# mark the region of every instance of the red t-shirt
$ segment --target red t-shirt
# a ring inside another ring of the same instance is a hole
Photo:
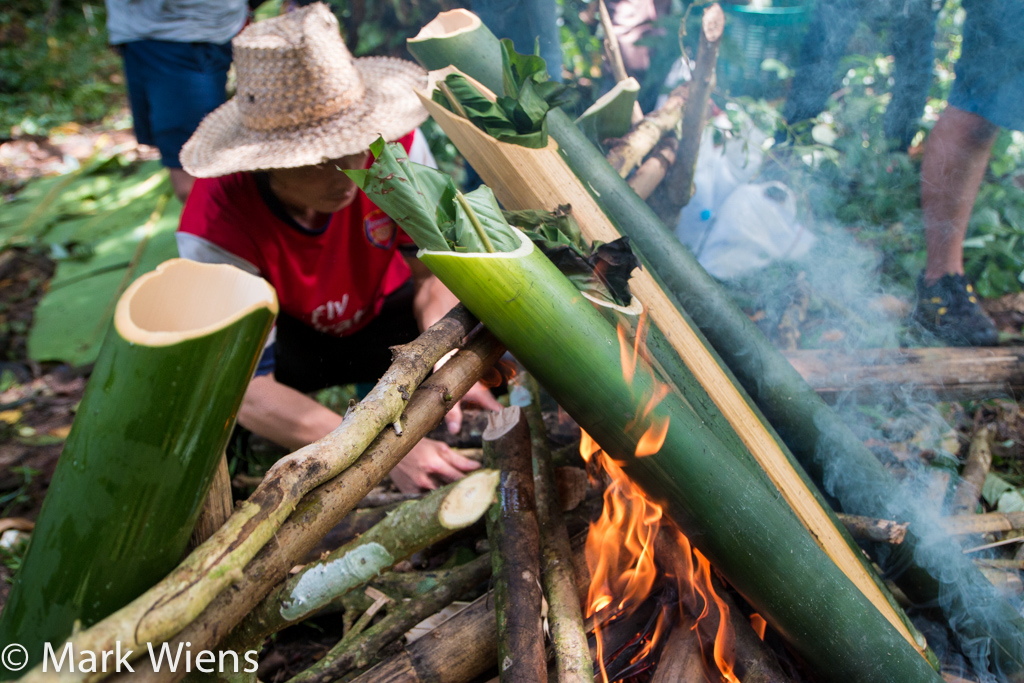
[[[337,336],[345,336],[363,327],[379,313],[385,298],[404,284],[412,274],[398,248],[413,243],[383,211],[379,209],[359,190],[352,204],[333,214],[322,233],[302,230],[276,216],[261,195],[255,174],[238,173],[218,178],[196,180],[181,217],[179,232],[191,234],[248,262],[276,289],[282,311],[320,331]],[[410,133],[399,141],[409,151],[415,133]]]

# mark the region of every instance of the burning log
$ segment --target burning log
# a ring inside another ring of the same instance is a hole
[[[487,523],[494,577],[494,605],[497,618],[498,653],[501,681],[512,683],[534,683],[546,681],[541,605],[542,600],[539,564],[540,540],[534,492],[530,433],[525,416],[518,406],[512,406],[492,416],[483,436],[485,458],[492,467],[500,468],[498,499],[488,514]]]
[[[178,632],[168,643],[172,650],[188,641],[193,649],[212,649],[222,637],[243,619],[273,587],[286,578],[290,569],[379,482],[409,451],[426,434],[439,424],[445,413],[500,357],[504,350],[489,333],[483,332],[476,335],[436,373],[427,379],[412,395],[404,415],[403,434],[399,435],[389,429],[380,434],[358,460],[343,473],[308,494],[274,536],[274,541],[255,557],[235,579],[234,588],[219,595],[202,614]],[[425,346],[454,344],[469,331],[475,322],[461,309],[456,309],[419,339]],[[172,683],[184,677],[184,672],[154,671],[150,659],[144,658],[137,663],[133,680]],[[423,362],[428,363],[434,352],[428,351]]]
[[[783,355],[817,393],[828,401],[834,401],[840,396],[852,395],[865,400],[875,400],[881,395],[913,393],[945,400],[963,400],[1012,395],[1024,389],[1024,350],[1017,347],[995,348],[950,348],[878,349],[854,351],[810,350],[788,351]]]
[[[933,680],[936,674],[914,648],[919,647],[904,621],[811,492],[784,456],[769,464],[781,487],[777,490],[751,455],[725,446],[698,415],[693,405],[657,379],[650,367],[625,340],[532,243],[490,212],[473,229],[493,231],[484,246],[490,253],[421,249],[419,258],[495,333],[570,415],[602,445],[649,494],[668,503],[669,514],[704,545],[702,549],[738,589],[824,677],[871,681],[881,675],[879,667],[912,680]],[[376,204],[399,219],[400,224],[416,242],[448,246],[421,196],[409,191],[413,166],[402,166],[382,143],[373,149],[378,161],[365,173],[350,172]],[[864,655],[874,651],[886,653],[885,660]],[[756,567],[749,562],[751,552],[760,558]],[[463,232],[463,240],[477,240],[471,232]],[[775,443],[762,427],[764,443]],[[485,246],[500,243],[505,252]],[[814,537],[804,523],[813,524]]]
[[[634,293],[651,313],[653,322],[677,339],[689,329],[666,323],[683,308],[781,435],[810,476],[819,483],[827,478],[847,512],[882,518],[892,517],[912,522],[908,537],[894,561],[912,566],[899,577],[906,591],[919,603],[939,600],[962,643],[992,641],[989,666],[1010,675],[1024,671],[1024,620],[1009,603],[1000,598],[953,542],[942,542],[938,523],[905,499],[891,475],[837,414],[824,403],[681,243],[665,238],[665,226],[563,113],[555,108],[547,116],[548,131],[558,146],[557,160],[546,154],[547,150],[528,150],[498,144],[443,112],[432,114],[487,182],[494,183],[502,202],[509,208],[554,208],[571,203],[587,238],[613,241],[622,230],[646,265],[666,288],[664,294],[644,272],[634,277]],[[463,54],[457,42],[445,44],[444,34],[455,25],[455,38],[465,37],[457,22],[439,19],[427,26],[436,43],[430,51],[409,48],[427,68],[458,67],[498,93],[504,88],[500,78],[490,78],[481,61],[493,66],[501,63],[500,51],[477,41],[474,52]],[[707,358],[685,358],[699,378],[704,368],[714,373],[718,356],[709,353]],[[725,405],[728,401],[709,390],[715,405]],[[567,165],[565,174],[556,164]],[[477,26],[478,36],[487,31]]]
[[[177,612],[179,590],[186,595],[213,557],[196,551],[184,572],[175,572],[155,590],[146,590],[170,572],[181,559],[230,434],[246,386],[278,309],[275,292],[265,281],[228,266],[217,266],[176,259],[139,278],[123,293],[56,470],[28,550],[0,619],[0,642],[21,644],[29,667],[43,661],[44,642],[56,647],[69,635],[77,650],[111,650],[119,639],[123,648],[139,650],[136,633],[170,635],[160,618],[169,611],[178,629],[192,612]],[[210,303],[209,290],[232,293]],[[0,662],[0,679],[16,675]],[[226,577],[214,582],[218,591],[231,581]],[[119,620],[120,628],[110,631],[108,625]]]
[[[855,515],[838,514],[839,519],[855,539],[892,544],[899,544],[904,541],[909,524],[888,520],[882,520]]]
[[[594,673],[572,568],[572,554],[568,534],[561,513],[565,505],[560,506],[557,498],[565,499],[555,481],[547,435],[540,409],[539,391],[533,377],[528,377],[526,381],[530,389],[531,403],[525,410],[530,429],[535,466],[535,485],[538,519],[540,531],[543,586],[548,605],[548,619],[554,651],[555,665],[554,679],[559,683],[591,683]]]
[[[679,210],[688,203],[693,193],[693,184],[697,159],[705,123],[710,96],[716,82],[716,66],[720,41],[724,30],[725,18],[719,4],[712,4],[704,10],[695,65],[690,83],[689,104],[683,117],[679,148],[676,160],[669,172],[661,194],[655,197],[660,208],[659,213],[668,225],[675,225]]]
[[[704,660],[696,630],[696,625],[692,617],[686,615],[674,626],[667,640],[655,673],[651,679],[651,683],[702,683],[706,680]]]
[[[422,499],[405,501],[360,537],[331,553],[321,561],[310,564],[265,598],[227,637],[220,648],[241,652],[259,648],[266,636],[310,617],[394,564],[476,522],[491,505],[498,482],[498,472],[491,470],[477,470],[459,481],[434,491]]]
[[[992,463],[992,443],[995,437],[994,428],[990,425],[983,425],[978,427],[970,442],[969,452],[961,476],[961,480],[955,491],[951,508],[952,514],[957,514],[974,511],[978,504],[984,482]]]
[[[415,625],[448,605],[460,595],[488,578],[491,573],[491,559],[487,556],[482,556],[466,564],[451,570],[445,580],[421,596],[389,608],[386,617],[356,638],[342,640],[314,665],[291,679],[290,683],[330,683],[352,670],[361,668],[370,664],[382,648],[400,638]]]

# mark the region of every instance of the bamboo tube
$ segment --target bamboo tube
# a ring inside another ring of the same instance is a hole
[[[764,470],[813,537],[832,559],[886,618],[916,648],[923,651],[925,647],[923,640],[865,563],[862,556],[837,528],[838,524],[789,455],[767,429],[697,332],[645,269],[634,273],[630,283],[631,291],[643,305],[671,348],[686,363],[683,372],[690,373],[710,398],[711,406],[700,406],[707,412],[720,412],[759,466]],[[421,94],[421,100],[433,117],[503,202],[510,209],[542,208],[550,210],[566,204],[570,205],[585,236],[590,240],[611,241],[620,236],[596,202],[581,186],[560,156],[557,144],[552,141],[546,149],[526,149],[494,140],[468,122],[453,115]]]
[[[232,590],[219,592],[206,609],[185,603],[187,609],[199,612],[199,616],[171,624],[177,634],[168,642],[172,650],[189,641],[193,649],[210,649],[253,608],[328,531],[356,505],[421,438],[438,424],[445,413],[502,353],[501,346],[488,336],[476,338],[415,391],[406,414],[403,435],[397,435],[392,429],[385,430],[349,469],[302,499],[287,522],[277,530],[271,543],[240,571],[230,572],[227,578],[233,585]],[[411,344],[395,348],[401,357],[414,356],[429,366],[434,355],[442,356],[463,337],[475,322],[461,306],[456,308]],[[149,657],[136,661],[134,679],[176,681],[184,677],[184,671],[172,672],[166,667],[155,673]]]
[[[548,621],[555,658],[554,680],[560,683],[592,683],[594,675],[580,603],[572,571],[572,556],[568,533],[561,512],[547,435],[540,407],[539,390],[534,379],[529,376],[524,380],[530,391],[531,401],[525,410],[530,429],[535,471],[534,475],[541,546],[541,565],[544,591],[548,604]]]
[[[777,490],[714,437],[686,403],[674,394],[667,394],[657,410],[669,418],[662,448],[648,457],[634,457],[640,433],[627,424],[636,410],[656,389],[641,360],[630,384],[623,378],[614,330],[524,236],[520,250],[486,254],[420,251],[420,258],[506,345],[570,415],[597,440],[654,499],[667,502],[669,514],[694,538],[700,538],[702,550],[717,567],[824,678],[871,681],[883,674],[915,680],[934,680],[937,675],[898,631],[903,622],[892,623],[847,581],[778,495]],[[865,653],[886,652],[885,664]],[[759,557],[756,566],[747,560],[752,555]],[[864,639],[879,639],[870,646]]]
[[[277,311],[276,293],[264,280],[232,267],[174,259],[136,280],[118,301],[115,314],[51,484],[26,555],[0,619],[0,643],[21,643],[28,651],[29,667],[42,661],[44,642],[56,646],[72,634],[75,621],[87,629],[132,601],[179,563],[233,426],[241,400]],[[0,664],[0,679],[13,678],[17,673]]]
[[[619,137],[627,133],[632,125],[632,118],[640,85],[634,78],[630,77],[619,82],[609,91],[596,100],[576,121],[581,130],[596,144],[600,144],[605,140]]]
[[[413,626],[450,604],[460,595],[488,578],[491,572],[491,561],[489,556],[482,556],[450,571],[444,581],[420,596],[389,608],[386,617],[356,638],[338,644],[314,665],[291,679],[288,683],[331,683],[350,671],[369,665],[383,647],[400,638]]]
[[[534,491],[530,435],[525,416],[517,405],[488,416],[488,426],[482,436],[485,459],[492,467],[500,468],[501,477],[497,500],[488,513],[487,527],[494,579],[494,605],[497,623],[499,673],[503,683],[542,683],[547,680],[544,653],[544,639],[541,614],[542,595],[539,564],[540,542]]]
[[[435,490],[424,498],[403,503],[367,532],[294,575],[281,587],[267,596],[225,640],[221,647],[239,652],[260,647],[265,637],[311,616],[396,563],[476,522],[492,504],[500,473],[494,470],[479,470],[456,482]]]
[[[491,184],[512,173],[525,181],[508,187],[493,186],[508,208],[553,208],[570,202],[576,212],[576,190],[601,198],[600,215],[587,214],[579,221],[588,238],[610,241],[622,234],[629,236],[633,247],[664,289],[660,296],[684,318],[682,305],[700,328],[699,339],[705,334],[717,354],[721,354],[740,383],[756,402],[755,416],[759,410],[775,425],[804,468],[818,482],[829,481],[829,492],[839,499],[847,512],[910,521],[912,528],[895,561],[912,565],[900,578],[904,587],[919,603],[938,600],[964,643],[993,639],[990,666],[1011,675],[1024,670],[1024,620],[1010,604],[998,597],[974,566],[960,555],[955,543],[943,541],[938,521],[923,514],[898,491],[896,482],[841,418],[824,403],[681,244],[669,238],[662,222],[619,176],[559,109],[548,114],[549,132],[557,143],[558,154],[576,177],[537,178],[532,187],[524,187],[542,168],[518,151],[477,143],[475,150],[455,142],[482,176]],[[480,70],[479,66],[462,57],[454,44],[445,47],[442,39],[431,53],[412,52],[430,70],[452,65]],[[647,300],[645,304],[656,324],[668,310]],[[500,53],[481,49],[473,58],[500,62]],[[480,80],[489,89],[501,92],[501,80]],[[664,333],[677,342],[679,337],[672,328]],[[451,138],[459,124],[446,129]],[[473,136],[465,131],[462,142]]]

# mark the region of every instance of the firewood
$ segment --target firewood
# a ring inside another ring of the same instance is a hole
[[[685,104],[687,100],[688,86],[684,85],[673,90],[662,107],[643,118],[628,134],[612,145],[606,156],[610,165],[624,178],[649,154],[663,137],[673,135],[684,115]]]
[[[954,493],[951,510],[954,515],[973,511],[977,506],[984,482],[992,463],[992,443],[994,439],[994,428],[990,425],[982,425],[976,431],[971,440],[969,451],[961,476],[961,480]]]
[[[650,154],[637,169],[632,178],[629,179],[628,183],[638,196],[645,200],[650,197],[660,184],[675,161],[679,142],[678,138],[673,135],[664,135],[652,149]]]
[[[387,491],[374,489],[357,504],[357,508],[371,508],[387,506],[417,498],[422,497],[423,494],[413,493],[409,494],[405,493]]]
[[[696,59],[691,81],[687,107],[683,117],[679,148],[675,163],[670,170],[662,192],[654,196],[658,201],[658,212],[668,225],[675,225],[679,210],[689,202],[693,192],[693,184],[697,159],[711,93],[716,85],[716,65],[721,38],[724,30],[725,16],[718,4],[712,4],[704,10]]]
[[[695,624],[691,615],[685,615],[673,628],[664,647],[654,675],[651,679],[651,683],[701,683],[705,682],[704,664],[698,636],[694,628]]]
[[[268,596],[228,636],[220,647],[240,652],[259,647],[267,636],[311,616],[394,564],[476,522],[492,504],[498,480],[498,471],[485,469],[473,472],[462,479],[432,492],[423,499],[405,501],[366,533],[330,554],[322,560],[309,565]]]
[[[785,309],[777,327],[777,331],[781,349],[787,351],[798,349],[801,336],[801,325],[805,321],[810,300],[810,290],[805,273],[801,271],[798,275],[792,289],[792,299]]]
[[[553,476],[555,489],[557,493],[557,498],[561,512],[568,512],[577,508],[585,499],[589,490],[589,480],[583,468],[564,466],[555,468]]]
[[[1024,349],[1017,347],[999,348],[956,348],[872,349],[846,352],[826,350],[806,350],[788,351],[783,355],[820,396],[831,401],[846,395],[872,400],[882,396],[905,394],[909,391],[938,400],[962,400],[1014,394],[1024,389]]]
[[[548,619],[554,651],[555,667],[554,679],[559,683],[591,683],[594,675],[579,597],[576,590],[572,567],[572,553],[562,511],[568,495],[557,485],[546,431],[540,408],[539,390],[534,379],[528,376],[526,381],[531,393],[531,404],[524,409],[530,429],[535,468],[535,481],[537,512],[539,522],[544,593],[548,603]],[[558,468],[562,470],[575,470],[583,473],[583,495],[586,491],[586,473],[576,468]]]
[[[943,520],[943,524],[948,533],[952,535],[985,534],[1010,531],[1024,529],[1024,512],[1013,512],[1007,513],[993,512],[982,514],[965,514],[947,517]]]
[[[216,471],[199,517],[193,530],[189,548],[195,548],[202,544],[226,522],[233,510],[232,483],[227,461],[226,454],[222,454]]]
[[[540,542],[534,488],[530,433],[525,416],[519,406],[512,406],[492,415],[488,429],[483,434],[485,459],[492,466],[500,469],[498,500],[487,514],[487,530],[490,543],[494,580],[494,605],[497,621],[499,672],[503,683],[538,683],[546,680],[541,607],[542,599],[539,564]]]
[[[330,683],[348,672],[369,665],[383,647],[399,638],[416,624],[448,605],[461,594],[488,578],[491,572],[491,560],[489,556],[481,556],[471,562],[449,571],[447,578],[422,596],[388,608],[386,617],[356,638],[341,641],[313,666],[291,679],[290,683]]]
[[[403,434],[399,435],[390,429],[385,430],[352,466],[305,497],[287,522],[279,528],[272,543],[254,558],[235,579],[234,588],[219,595],[202,614],[177,633],[168,643],[172,650],[189,641],[193,649],[209,649],[215,646],[221,637],[242,620],[274,586],[286,577],[290,569],[370,490],[406,455],[422,436],[439,424],[445,413],[497,360],[505,350],[488,332],[477,335],[458,353],[414,392],[405,413]],[[135,667],[134,681],[164,681],[170,683],[183,677],[184,671],[172,672],[166,668],[154,673],[151,661],[143,657]],[[453,333],[456,339],[468,332],[468,324]]]
[[[891,520],[882,520],[856,515],[850,515],[838,513],[839,519],[855,539],[894,544],[902,543],[907,533],[908,523],[901,523]]]

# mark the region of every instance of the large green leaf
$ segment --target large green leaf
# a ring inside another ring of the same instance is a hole
[[[345,171],[378,207],[384,211],[422,248],[437,251],[466,251],[471,252],[512,251],[519,246],[518,240],[506,222],[490,189],[485,186],[465,195],[458,191],[451,178],[442,172],[410,161],[401,146],[378,139],[370,148],[376,159],[370,169]]]
[[[167,202],[158,220],[148,223],[153,207],[135,225],[107,237],[94,245],[92,254],[88,259],[60,261],[48,292],[38,304],[27,343],[29,356],[35,361],[59,361],[78,366],[94,362],[112,318],[117,299],[127,286],[141,275],[152,270],[160,263],[177,255],[174,233],[178,225],[182,204],[172,197]]]

